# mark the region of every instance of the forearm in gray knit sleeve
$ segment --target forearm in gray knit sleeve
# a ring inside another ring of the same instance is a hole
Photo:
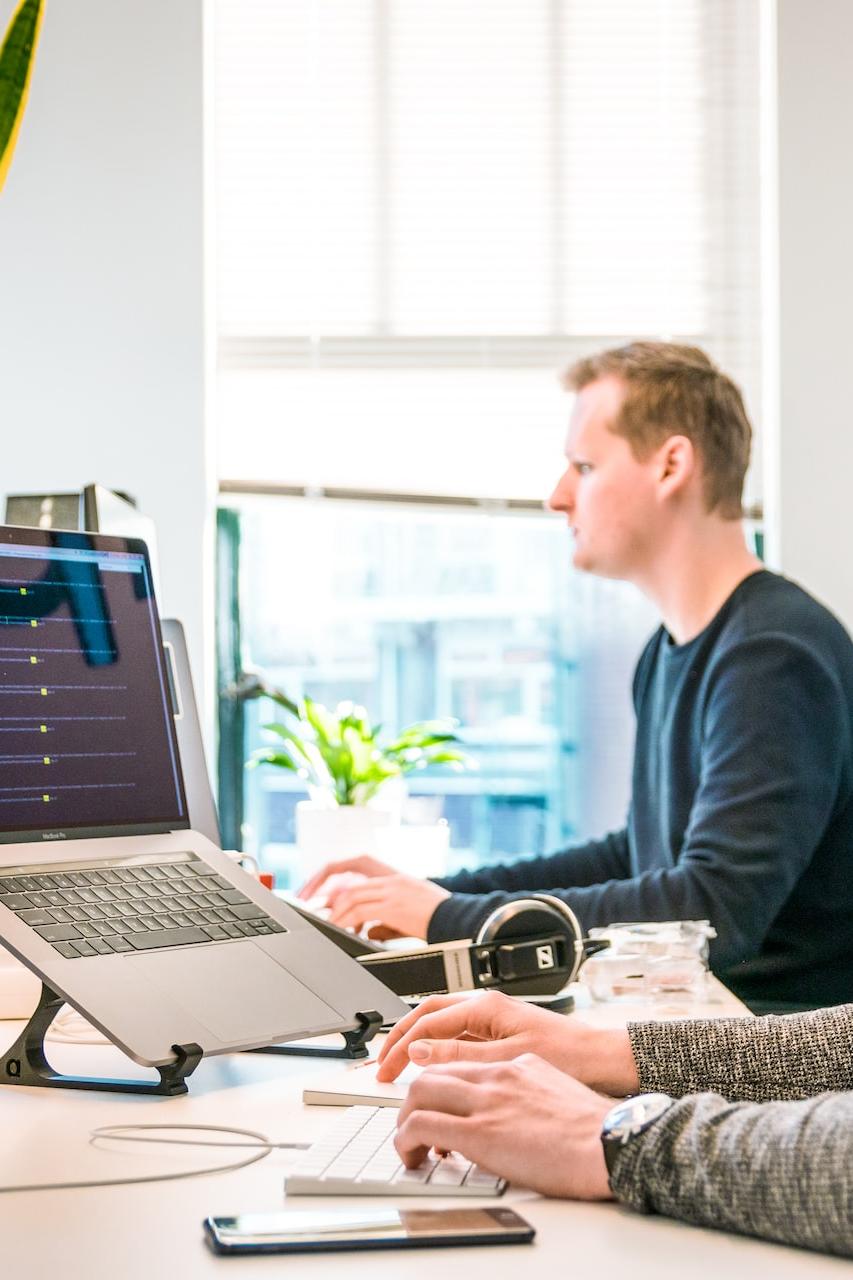
[[[661,1091],[677,1097],[711,1090],[731,1100],[762,1101],[811,1097],[829,1090],[853,1090],[853,1003],[832,1008],[791,1015],[629,1024],[628,1031],[638,1072],[640,1092]]]
[[[610,1186],[618,1200],[641,1212],[657,1212],[697,1225],[713,1227],[846,1256],[853,1256],[853,1093],[835,1093],[803,1101],[756,1104],[729,1102],[715,1094],[701,1094],[678,1101],[662,1117],[617,1154]]]

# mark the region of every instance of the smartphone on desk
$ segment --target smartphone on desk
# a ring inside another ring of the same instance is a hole
[[[314,1211],[287,1210],[265,1214],[244,1214],[231,1217],[208,1217],[204,1223],[208,1242],[217,1253],[230,1255],[434,1247],[531,1243],[535,1234],[534,1228],[510,1208],[466,1208],[445,1209],[381,1209]]]

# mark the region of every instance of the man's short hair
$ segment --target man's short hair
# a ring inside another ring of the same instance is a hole
[[[610,425],[611,431],[626,438],[636,458],[644,459],[670,435],[679,434],[690,438],[701,457],[705,500],[708,512],[716,510],[724,519],[738,519],[742,514],[742,492],[750,454],[751,428],[739,389],[729,377],[720,371],[700,348],[665,342],[641,341],[577,360],[562,376],[567,389],[577,391],[607,376],[616,376],[625,386],[624,400],[618,416]]]

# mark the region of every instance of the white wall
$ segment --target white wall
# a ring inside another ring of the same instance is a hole
[[[210,594],[207,567],[212,489],[204,422],[202,35],[202,0],[49,0],[26,117],[0,208],[0,428],[3,461],[0,493],[73,490],[92,480],[131,492],[158,526],[163,612],[181,617],[187,626],[197,681],[210,631],[204,634]],[[0,27],[5,28],[14,0],[0,0]]]
[[[853,353],[853,171],[851,160],[851,121],[853,117],[853,5],[849,0],[776,0],[775,11],[775,79],[777,87],[778,242],[775,269],[778,273],[778,329],[769,331],[771,365],[778,358],[778,419],[768,422],[768,506],[771,558],[790,576],[806,584],[853,629],[853,400],[849,382]],[[771,267],[771,300],[775,289]]]

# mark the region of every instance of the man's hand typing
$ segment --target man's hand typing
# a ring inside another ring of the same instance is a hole
[[[592,1029],[576,1018],[555,1014],[494,991],[470,996],[431,996],[394,1026],[379,1053],[378,1081],[394,1080],[410,1061],[422,1066],[460,1062],[481,1063],[513,1060],[522,1054],[531,1053],[590,1086],[615,1095],[627,1094],[638,1087],[636,1068],[626,1030]]]
[[[490,1172],[545,1195],[591,1200],[611,1198],[600,1135],[601,1125],[613,1102],[578,1083],[532,1054],[525,1054],[511,1062],[487,1063],[458,1063],[430,1068],[410,1086],[408,1097],[400,1110],[395,1146],[406,1167],[417,1167],[432,1148],[457,1152]]]
[[[361,931],[369,924],[368,935],[375,938],[404,937],[426,938],[430,920],[438,904],[451,895],[431,881],[402,874],[376,859],[366,855],[329,863],[300,889],[300,898],[324,897],[329,920],[340,927]]]

